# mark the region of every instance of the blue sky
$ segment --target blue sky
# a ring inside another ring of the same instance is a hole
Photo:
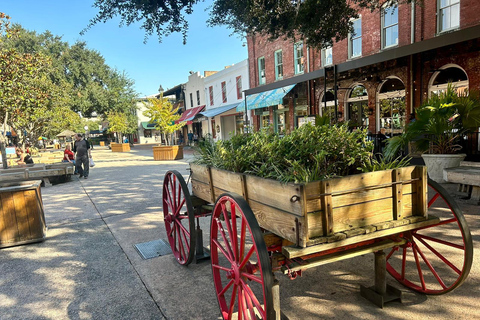
[[[229,65],[240,62],[248,57],[247,47],[242,45],[245,40],[240,38],[236,35],[230,36],[231,30],[224,27],[209,28],[205,25],[209,14],[203,10],[209,6],[211,1],[196,6],[194,14],[189,17],[190,28],[188,34],[187,45],[182,45],[182,34],[175,34],[165,38],[160,44],[156,36],[149,37],[147,44],[143,43],[145,33],[140,24],[127,27],[119,27],[119,19],[115,19],[103,24],[98,24],[93,27],[84,35],[80,36],[80,31],[88,25],[89,21],[99,11],[92,7],[94,0],[0,0],[0,11],[9,15],[13,22],[21,24],[25,29],[34,30],[40,33],[48,30],[71,44],[78,40],[86,42],[89,49],[97,50],[105,59],[108,65],[126,73],[129,77],[135,81],[135,90],[142,96],[157,93],[160,85],[166,90],[179,84],[187,82],[189,71],[218,71]]]

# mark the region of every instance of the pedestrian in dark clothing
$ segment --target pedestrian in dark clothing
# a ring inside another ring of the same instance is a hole
[[[81,134],[77,133],[75,136],[75,140],[73,151],[76,155],[75,162],[76,170],[81,178],[87,179],[89,175],[89,161],[91,157],[90,145],[88,141],[82,138]]]
[[[193,136],[194,136],[191,130],[187,135],[188,137],[188,141],[190,146],[194,145],[193,144]]]

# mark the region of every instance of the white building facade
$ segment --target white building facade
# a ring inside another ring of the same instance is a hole
[[[238,63],[226,67],[222,70],[216,73],[204,78],[204,87],[203,89],[206,108],[200,112],[201,117],[195,120],[201,124],[202,132],[210,134],[215,140],[221,139],[226,140],[235,134],[244,133],[245,129],[245,115],[236,111],[237,105],[243,101],[244,96],[243,91],[249,89],[248,58]]]

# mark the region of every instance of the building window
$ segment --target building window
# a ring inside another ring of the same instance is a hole
[[[298,42],[294,44],[294,58],[295,74],[300,74],[304,72],[304,68],[303,61],[304,63],[303,48],[303,42]]]
[[[369,124],[368,109],[368,97],[367,92],[365,87],[361,85],[356,85],[351,91],[349,97],[347,101],[347,120],[349,121],[349,125],[352,129],[359,128],[368,128]]]
[[[275,79],[277,80],[279,80],[283,79],[283,65],[282,50],[279,50],[275,51]]]
[[[322,50],[322,65],[325,67],[333,64],[333,55],[332,48],[331,46],[323,49]]]
[[[362,55],[362,28],[361,23],[362,19],[360,18],[353,21],[353,32],[349,34],[349,43],[348,41],[349,47],[349,58],[353,58],[358,57]]]
[[[225,103],[227,102],[227,97],[226,82],[221,82],[222,96],[222,102]]]
[[[259,85],[261,85],[266,83],[265,68],[265,59],[266,58],[262,57],[258,59],[258,63],[259,81]]]
[[[460,23],[460,0],[439,0],[438,10],[439,24],[439,32],[451,30],[459,27]]]
[[[236,83],[237,95],[237,99],[242,99],[242,80],[241,76],[237,76],[239,77],[236,77]]]
[[[200,92],[198,89],[196,92],[197,102],[197,106],[201,105],[200,104]]]
[[[390,137],[401,134],[405,128],[406,118],[405,88],[403,82],[398,79],[393,78],[387,80],[382,86],[377,96],[379,108],[379,132],[383,127],[386,136]]]
[[[193,108],[194,104],[193,106],[193,95],[191,92],[190,95],[191,108]]]
[[[398,45],[398,3],[388,3],[389,5],[384,7],[382,11],[382,48],[386,48]]]
[[[210,86],[209,89],[209,94],[210,106],[213,106],[214,102],[213,87],[214,86]]]
[[[448,85],[452,85],[456,91],[460,94],[464,94],[469,89],[468,77],[466,73],[462,69],[455,65],[448,65],[435,72],[432,76],[429,86],[429,98],[434,94],[439,94],[447,90]]]

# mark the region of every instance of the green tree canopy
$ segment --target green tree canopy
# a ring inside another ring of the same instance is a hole
[[[214,0],[212,5],[208,22],[211,26],[220,25],[225,25],[241,36],[255,32],[268,35],[273,38],[285,36],[291,38],[298,37],[304,39],[307,44],[313,47],[329,46],[334,38],[336,41],[346,38],[352,27],[351,18],[358,18],[358,10],[364,8],[375,10],[388,1],[384,0],[260,0],[253,1],[237,0]],[[186,42],[188,27],[188,21],[187,16],[193,12],[194,6],[204,0],[96,0],[94,6],[100,10],[83,32],[87,31],[90,27],[100,22],[105,22],[115,17],[119,17],[122,24],[128,25],[141,21],[147,37],[155,33],[161,43],[162,37],[178,32],[182,33],[184,43]],[[400,0],[394,3],[421,2],[424,0]]]
[[[99,52],[88,48],[86,42],[77,42],[71,46],[60,37],[54,35],[47,31],[38,35],[35,31],[24,30],[20,25],[15,25],[18,37],[4,38],[3,46],[27,54],[35,54],[40,53],[50,58],[52,62],[53,69],[49,76],[56,85],[64,88],[70,98],[69,104],[72,110],[88,117],[95,113],[102,118],[107,112],[114,111],[127,112],[133,105],[137,94],[133,88],[134,83],[126,74],[108,66],[103,57]]]
[[[2,36],[0,40],[0,120],[3,125],[4,135],[8,125],[15,129],[22,143],[27,138],[34,140],[49,131],[46,129],[64,123],[68,119],[74,121],[80,117],[67,107],[68,99],[64,87],[59,86],[54,83],[51,76],[54,71],[51,58],[39,52],[26,53],[5,45],[10,41],[14,41],[19,37],[19,33],[10,25],[8,16],[0,13],[0,31]],[[1,140],[5,141],[5,135]]]

